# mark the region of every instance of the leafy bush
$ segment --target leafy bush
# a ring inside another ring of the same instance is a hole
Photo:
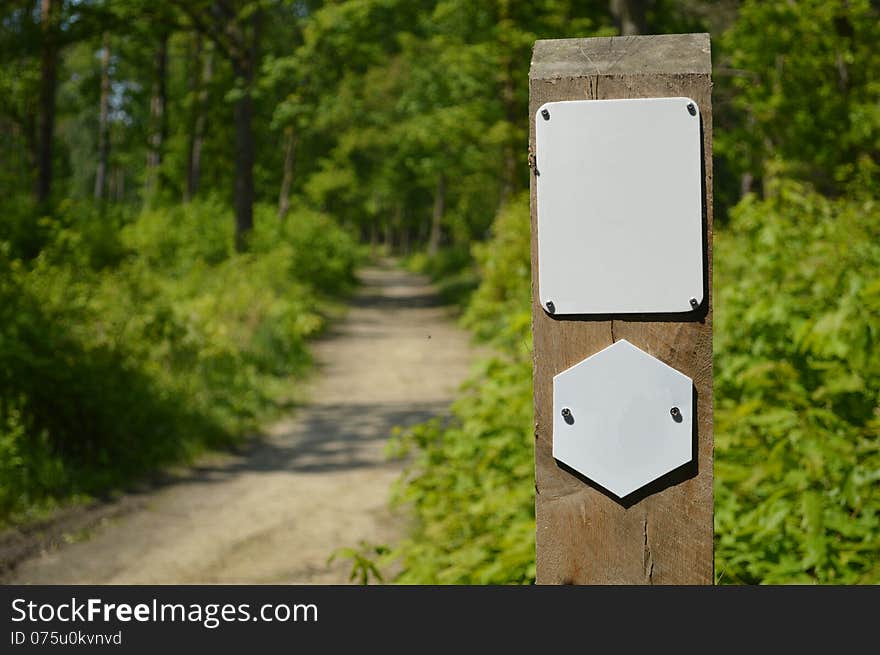
[[[492,342],[510,352],[529,352],[531,339],[530,286],[530,222],[528,193],[521,193],[500,211],[494,222],[492,237],[488,242],[475,244],[474,253],[479,263],[481,282],[464,317],[464,325],[473,330],[479,338]]]
[[[533,488],[531,364],[527,358],[516,360],[500,357],[484,363],[479,373],[465,388],[462,397],[452,406],[453,420],[447,427],[438,418],[408,431],[393,444],[395,454],[417,453],[395,497],[412,509],[415,521],[408,537],[391,552],[400,559],[404,568],[396,582],[426,584],[487,584],[528,583],[534,581],[534,495]]]
[[[306,339],[321,329],[324,320],[317,308],[318,293],[342,293],[352,281],[356,247],[351,237],[322,215],[306,212],[291,214],[285,226],[259,227],[250,254],[233,254],[229,211],[212,201],[170,209],[146,211],[132,221],[89,213],[88,207],[69,205],[47,226],[48,242],[32,262],[16,259],[7,244],[0,254],[0,519],[70,495],[102,493],[158,465],[188,457],[204,447],[232,442],[291,393],[287,377],[299,373],[308,361]]]
[[[731,230],[716,236],[716,538],[716,568],[722,581],[753,583],[809,582],[832,583],[880,583],[880,440],[880,208],[874,200],[829,200],[791,183],[779,185],[764,202],[748,196],[733,212]]]

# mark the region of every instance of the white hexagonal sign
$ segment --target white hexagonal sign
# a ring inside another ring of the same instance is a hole
[[[553,452],[554,458],[622,498],[678,467],[692,460],[693,434],[693,384],[690,378],[624,340],[621,340],[555,376],[553,382],[554,397]]]

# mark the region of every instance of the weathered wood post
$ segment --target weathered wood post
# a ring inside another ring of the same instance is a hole
[[[555,316],[542,305],[539,295],[537,193],[540,157],[531,183],[532,249],[532,306],[534,341],[537,577],[538,584],[713,584],[713,410],[712,387],[712,162],[711,59],[709,34],[689,34],[538,41],[535,45],[530,74],[530,152],[536,152],[536,113],[545,103],[553,101],[683,97],[693,99],[699,107],[702,135],[704,297],[697,311],[668,314],[609,314],[589,316]],[[553,456],[553,376],[622,339],[693,379],[694,457],[691,462],[622,499],[563,466]],[[641,193],[635,181],[631,193]]]

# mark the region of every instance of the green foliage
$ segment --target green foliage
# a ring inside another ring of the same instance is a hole
[[[479,374],[464,390],[462,398],[454,404],[452,424],[445,426],[438,419],[410,430],[395,443],[395,453],[404,454],[415,448],[415,459],[397,495],[398,500],[413,509],[415,522],[410,534],[393,552],[405,567],[397,582],[427,584],[483,584],[528,583],[534,580],[534,514],[532,439],[530,427],[532,413],[530,360],[497,358],[484,364]]]
[[[845,584],[880,582],[876,553],[880,550],[880,286],[880,207],[875,199],[831,201],[793,183],[772,186],[768,200],[747,197],[733,212],[731,230],[716,237],[716,542],[716,566],[722,581],[754,583],[812,582]]]
[[[233,255],[230,213],[215,201],[146,212],[121,227],[87,207],[68,204],[60,219],[48,223],[49,242],[31,263],[13,257],[8,243],[0,251],[0,476],[0,518],[67,496],[101,493],[158,465],[189,457],[203,447],[231,443],[291,394],[287,378],[301,372],[308,359],[305,340],[322,328],[324,317],[316,308],[350,285],[356,252],[353,240],[322,215],[311,212],[292,212],[283,226],[263,219],[250,254]]]
[[[381,571],[381,563],[389,555],[389,549],[384,545],[374,546],[362,540],[358,548],[342,548],[333,553],[328,560],[328,565],[338,558],[351,560],[351,570],[349,579],[350,583],[356,581],[362,585],[367,585],[373,580],[381,585],[384,581]]]
[[[829,2],[825,0],[748,0],[742,5],[735,25],[720,41],[732,68],[733,112],[722,116],[722,128],[726,122],[730,127],[720,133],[718,153],[732,161],[741,173],[749,172],[758,178],[783,174],[809,180],[825,192],[839,192],[854,183],[864,184],[867,178],[877,183],[880,145],[880,52],[876,46],[880,38],[880,9],[868,0]]]
[[[303,45],[290,56],[272,61],[271,74],[299,84],[275,111],[275,123],[292,125],[302,134],[304,150],[316,149],[315,169],[302,184],[311,200],[324,209],[367,230],[388,224],[395,236],[406,233],[412,241],[426,241],[425,221],[438,201],[444,208],[441,224],[444,242],[465,253],[474,239],[483,239],[500,204],[510,195],[526,187],[529,178],[520,154],[526,139],[527,77],[531,46],[537,38],[594,35],[608,20],[602,7],[561,0],[538,3],[513,3],[502,0],[476,3],[459,0],[433,0],[419,4],[397,0],[347,0],[318,7],[304,28]],[[303,113],[302,106],[314,106],[314,112]]]
[[[502,208],[495,220],[491,239],[485,243],[474,244],[474,254],[480,266],[481,283],[464,317],[464,324],[475,332],[481,339],[493,341],[506,351],[516,353],[529,352],[531,345],[530,319],[530,225],[528,193],[523,192]]]

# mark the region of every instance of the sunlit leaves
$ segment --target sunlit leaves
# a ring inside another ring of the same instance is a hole
[[[305,340],[323,328],[325,318],[316,310],[351,285],[356,253],[354,241],[325,215],[302,210],[292,212],[287,223],[278,223],[270,207],[261,206],[250,254],[235,255],[232,246],[232,222],[223,203],[199,201],[182,207],[149,210],[136,217],[113,214],[101,216],[92,206],[66,202],[58,219],[46,219],[46,243],[37,259],[28,263],[11,257],[9,243],[0,240],[0,525],[12,514],[75,495],[104,493],[162,464],[187,458],[203,447],[230,443],[273,410],[291,391],[290,380],[309,363]]]
[[[737,161],[742,170],[760,177],[787,174],[810,180],[826,192],[849,189],[867,177],[877,182],[877,153],[880,146],[880,53],[875,45],[880,39],[880,13],[876,4],[866,0],[845,2],[770,0],[749,0],[742,5],[735,26],[722,39],[721,46],[733,67],[719,71],[735,88],[734,103],[744,119],[732,130],[720,135],[721,152]]]
[[[880,215],[875,201],[830,201],[796,184],[785,183],[772,187],[769,200],[747,199],[735,209],[730,229],[716,236],[716,566],[724,582],[807,582],[859,583],[880,581],[872,553],[880,547],[880,420],[880,303],[873,288],[880,265]]]

